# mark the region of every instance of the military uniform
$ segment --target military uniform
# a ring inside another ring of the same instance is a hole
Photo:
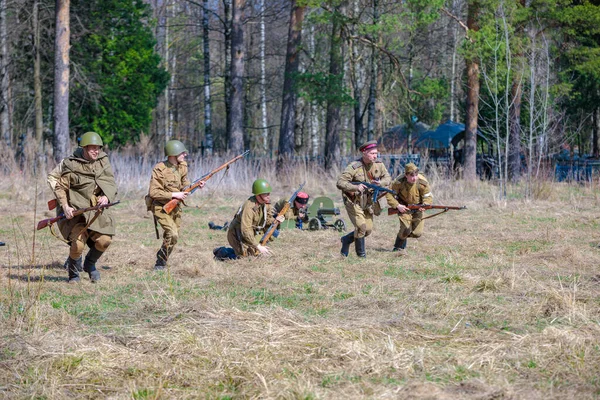
[[[262,204],[258,203],[256,196],[252,196],[240,207],[229,226],[227,238],[237,257],[256,256],[260,254],[257,246],[260,244],[256,237],[258,235],[263,235],[275,219],[273,215],[273,206],[270,204]]]
[[[336,186],[342,191],[343,202],[351,222],[355,226],[355,231],[347,235],[342,238],[342,249],[341,254],[347,256],[348,251],[347,246],[357,239],[356,248],[357,254],[361,257],[366,256],[364,245],[364,238],[370,235],[373,229],[373,216],[380,213],[379,199],[374,199],[370,190],[366,189],[361,193],[353,182],[364,182],[377,184],[378,186],[387,187],[391,181],[391,177],[383,163],[376,160],[367,165],[362,158],[350,163],[338,179]],[[377,141],[369,141],[361,146],[359,150],[364,152],[377,147]]]
[[[179,231],[181,223],[182,210],[180,204],[168,214],[163,210],[163,206],[171,200],[173,192],[180,192],[187,186],[191,184],[188,178],[188,164],[184,161],[177,164],[173,164],[167,160],[157,163],[153,169],[149,187],[148,196],[151,200],[149,208],[158,224],[163,228],[163,243],[161,248],[157,254],[157,260],[155,268],[160,269],[166,265],[167,260],[178,240]]]
[[[107,154],[100,150],[96,160],[90,161],[83,157],[84,150],[80,147],[74,151],[73,155],[63,160],[61,172],[55,186],[55,194],[61,207],[64,208],[68,205],[73,208],[78,209],[96,206],[99,197],[106,196],[110,203],[116,199],[117,189],[112,169]],[[70,243],[70,250],[69,257],[74,261],[81,257],[87,242],[90,249],[84,263],[84,270],[90,274],[90,278],[94,281],[99,279],[99,274],[95,267],[95,263],[111,243],[112,237],[115,233],[115,223],[110,209],[105,209],[96,216],[96,212],[90,212],[68,219],[61,219],[58,224],[61,235]],[[70,280],[79,280],[79,275],[69,268]]]
[[[301,219],[299,215],[300,209],[296,208],[296,204],[293,204],[288,210],[284,216],[286,220],[295,220],[297,226],[301,223],[306,223],[309,219],[305,209],[304,214]],[[280,199],[273,207],[274,211],[274,215],[277,215],[283,208],[288,201],[289,200],[284,199]]]
[[[390,208],[395,208],[400,204],[404,205],[415,204],[432,204],[433,199],[430,186],[425,176],[419,173],[416,181],[413,185],[408,181],[405,175],[399,177],[391,183],[391,188],[398,194],[395,196],[389,193],[386,194],[386,199]],[[423,212],[417,211],[413,212],[398,213],[400,227],[394,247],[394,250],[404,250],[406,245],[406,238],[417,238],[421,236],[424,229]],[[407,166],[407,171],[411,172],[412,167]],[[417,173],[416,165],[412,172]]]

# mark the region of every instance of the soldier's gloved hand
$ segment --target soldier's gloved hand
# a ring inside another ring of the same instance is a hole
[[[284,222],[285,220],[285,216],[283,215],[279,215],[281,216],[276,217],[276,220],[280,223]]]
[[[105,196],[101,196],[97,198],[97,205],[104,205],[109,203],[109,201],[107,197]]]
[[[188,196],[188,192],[173,192],[172,194],[172,198],[174,199],[183,200]]]
[[[72,219],[73,217],[73,212],[76,210],[68,205],[63,206],[63,210],[64,214],[67,219]]]
[[[361,184],[360,183],[357,187],[358,191],[361,193],[367,189],[367,187],[365,185]]]
[[[398,211],[402,214],[408,211],[409,211],[409,209],[403,205],[401,204],[400,204],[396,207]]]
[[[260,245],[261,244],[257,245],[257,249],[258,249],[261,255],[270,255],[271,253],[270,249],[266,246]]]

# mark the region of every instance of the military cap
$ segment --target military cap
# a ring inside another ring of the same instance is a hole
[[[419,171],[418,167],[413,163],[411,162],[412,163],[407,163],[405,166],[405,174],[412,174]]]
[[[370,140],[372,141],[368,141],[359,147],[359,151],[363,152],[377,147],[377,141],[375,140]]]
[[[299,192],[297,195],[295,200],[300,204],[304,205],[308,203],[309,197],[309,196],[307,193],[303,192]]]

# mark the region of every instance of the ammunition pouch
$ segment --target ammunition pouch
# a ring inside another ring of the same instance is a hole
[[[144,198],[146,206],[147,211],[151,211],[152,209],[153,199],[148,195],[147,194]]]

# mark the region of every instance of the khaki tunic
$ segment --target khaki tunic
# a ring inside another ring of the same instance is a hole
[[[102,196],[106,196],[110,202],[116,201],[117,189],[113,172],[107,154],[100,150],[97,160],[87,161],[83,156],[83,148],[79,147],[73,154],[63,160],[59,178],[55,183],[54,193],[63,209],[67,204],[76,209],[91,207],[97,205],[97,199]],[[86,229],[87,224],[97,215],[95,211],[89,212],[70,219],[61,219],[58,224],[62,235],[71,245],[70,256],[75,259],[80,257],[89,238],[94,243],[97,250],[105,251],[111,243],[111,238],[115,233],[115,225],[111,208],[103,210]]]
[[[228,241],[238,257],[245,257],[249,255],[255,256],[260,254],[257,247],[260,243],[256,236],[263,235],[275,219],[273,215],[273,206],[270,204],[259,204],[255,196],[252,196],[242,205],[234,217],[228,229]]]
[[[299,221],[299,210],[294,203],[288,210],[284,216],[286,220],[294,220]],[[273,207],[275,216],[280,212],[288,201],[289,200],[283,199],[278,200]],[[308,216],[305,209],[304,217],[302,218],[302,222],[308,222]]]
[[[411,185],[403,174],[391,183],[391,189],[397,192],[397,197],[387,192],[386,197],[389,207],[395,208],[400,204],[404,205],[417,204],[432,204],[433,200],[429,183],[423,174],[419,174],[417,181]],[[417,238],[422,235],[424,228],[423,213],[418,211],[398,214],[400,225],[398,236],[401,240],[410,237]]]
[[[380,210],[378,199],[373,199],[372,191],[368,189],[360,193],[357,186],[351,182],[362,182],[373,183],[373,181],[379,180],[379,186],[387,187],[391,181],[391,177],[383,163],[378,160],[366,166],[361,159],[349,164],[339,178],[336,185],[338,189],[342,190],[344,203],[350,219],[355,228],[355,237],[360,238],[365,237],[371,234],[373,227],[373,214],[378,215]]]
[[[182,210],[179,204],[169,215],[163,210],[163,206],[171,200],[173,192],[180,192],[191,183],[188,178],[188,166],[185,161],[176,165],[172,164],[167,160],[157,163],[153,169],[149,187],[148,196],[153,200],[150,209],[157,221],[163,229],[163,246],[170,252],[178,241],[178,236],[181,223]]]

